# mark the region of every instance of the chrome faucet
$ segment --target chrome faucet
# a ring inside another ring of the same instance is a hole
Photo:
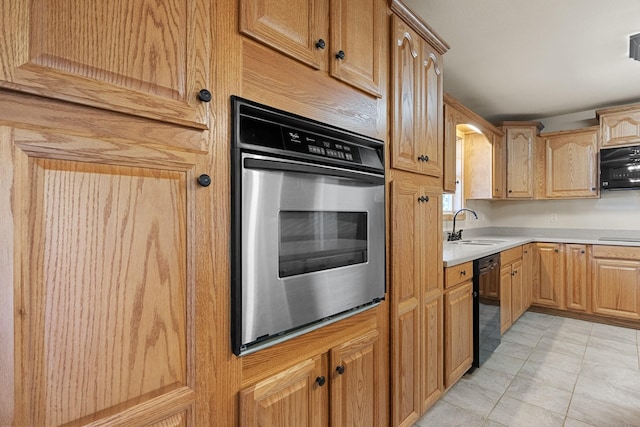
[[[462,208],[455,213],[453,217],[453,227],[452,232],[448,232],[447,242],[448,241],[454,241],[461,240],[462,238],[462,229],[457,232],[455,230],[456,218],[459,213],[463,211],[468,211],[472,213],[474,215],[475,219],[478,219],[476,212],[470,209],[464,208]]]

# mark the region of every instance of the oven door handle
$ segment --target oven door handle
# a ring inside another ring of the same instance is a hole
[[[244,158],[244,167],[247,169],[254,169],[267,170],[302,173],[337,177],[353,179],[359,181],[376,185],[384,185],[384,177],[340,169],[327,168],[319,166],[286,162],[282,162],[273,160],[256,159],[252,158]]]

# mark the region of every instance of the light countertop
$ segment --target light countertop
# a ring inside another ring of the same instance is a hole
[[[511,236],[508,229],[489,230],[489,235],[484,232],[468,233],[463,236],[463,240],[476,240],[499,241],[499,243],[489,245],[485,244],[460,244],[453,242],[444,242],[443,249],[443,259],[444,267],[450,267],[479,258],[501,252],[508,249],[532,242],[565,243],[600,245],[631,246],[640,247],[640,239],[633,236],[615,236],[620,233],[604,232],[597,230],[581,230],[581,237],[574,236],[576,233],[568,232],[564,233],[563,230],[552,230],[554,235],[539,235],[548,233],[536,231],[535,235],[521,235],[528,234],[526,229],[513,229]]]

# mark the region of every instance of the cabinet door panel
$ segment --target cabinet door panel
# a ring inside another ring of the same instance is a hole
[[[523,314],[527,307],[525,305],[525,291],[523,281],[523,268],[522,261],[517,261],[512,264],[511,298],[511,322],[514,323]]]
[[[533,198],[533,159],[534,151],[533,147],[535,135],[531,128],[506,128],[506,135],[507,163],[507,198]]]
[[[593,297],[592,301],[594,313],[630,319],[640,319],[640,261],[609,259],[593,259]]]
[[[442,294],[436,294],[427,299],[423,306],[423,321],[420,333],[422,345],[422,361],[421,359],[422,371],[421,379],[422,385],[422,402],[421,413],[423,413],[434,404],[441,397],[443,390],[443,327],[443,298]]]
[[[561,134],[554,137],[546,137],[545,142],[546,174],[545,185],[546,189],[545,198],[571,198],[578,197],[582,198],[597,197],[597,176],[598,172],[597,153],[598,134],[596,130],[586,132],[582,131],[569,134]]]
[[[442,57],[427,43],[422,40],[421,45],[420,68],[420,79],[421,86],[419,90],[420,101],[419,102],[420,112],[417,124],[417,136],[419,147],[418,155],[424,155],[428,160],[420,162],[420,172],[435,177],[440,177],[442,173],[443,161],[443,133],[442,98]]]
[[[394,424],[399,425],[405,422],[410,425],[417,420],[420,414],[420,355],[421,305],[421,238],[423,226],[421,219],[418,201],[420,194],[420,186],[412,183],[393,181],[391,185],[391,208],[393,215],[391,238],[391,276],[392,286],[390,286],[392,330],[392,385],[393,403],[392,407]]]
[[[327,425],[328,401],[328,381],[321,387],[316,379],[324,375],[321,357],[317,357],[301,362],[296,365],[257,384],[244,390],[240,394],[240,425],[244,427],[274,427],[285,426],[322,427]]]
[[[206,0],[189,1],[185,0],[82,2],[63,0],[52,3],[39,0],[15,0],[11,12],[2,15],[2,26],[11,37],[9,49],[0,68],[0,86],[63,100],[200,128],[208,127],[208,104],[198,100],[197,93],[209,83],[210,5]]]
[[[17,366],[16,389],[23,390],[16,413],[16,423],[26,425],[56,425],[68,423],[87,423],[99,419],[106,424],[117,423],[120,416],[135,422],[152,422],[182,413],[193,404],[193,326],[188,308],[194,304],[190,260],[191,208],[187,196],[188,170],[157,163],[146,168],[140,158],[128,156],[126,148],[114,154],[112,145],[95,139],[90,147],[77,144],[73,137],[62,135],[49,136],[28,131],[3,132],[2,147],[13,146],[13,159],[3,156],[2,169],[13,170],[13,211],[22,213],[14,218],[15,232],[21,243],[13,245],[14,265],[30,266],[12,278],[15,291],[16,317],[16,361],[28,359],[30,364]],[[52,143],[44,151],[38,143],[48,137]],[[144,147],[132,147],[131,151],[145,155]],[[64,150],[73,145],[73,153]]]
[[[590,297],[589,293],[590,285],[590,276],[588,266],[588,245],[566,244],[566,305],[567,309],[585,312],[589,311],[589,303]]]
[[[374,330],[331,350],[330,360],[331,382],[331,426],[360,426],[364,427],[385,425],[379,412],[380,406],[378,404],[380,392],[377,379],[380,374],[377,369],[379,365],[378,332]],[[343,368],[343,374],[338,373],[338,366]]]
[[[510,327],[512,323],[511,314],[512,309],[511,304],[512,274],[512,266],[509,264],[501,267],[500,274],[500,325],[501,334],[504,334]]]
[[[391,164],[393,168],[405,170],[411,172],[419,172],[421,167],[418,161],[418,156],[425,153],[420,153],[421,147],[416,132],[416,128],[422,120],[420,116],[419,82],[420,72],[420,38],[404,23],[399,18],[393,17],[392,22],[393,45],[392,50],[392,85],[393,107]]]
[[[472,297],[473,286],[472,282],[467,282],[454,289],[445,293],[444,299],[445,311],[444,316],[445,330],[445,386],[449,388],[470,368],[473,361],[473,295]]]
[[[240,32],[260,41],[282,53],[317,69],[326,69],[327,48],[329,43],[328,36],[328,0],[303,0],[281,1],[253,0],[240,0]],[[324,40],[327,46],[322,50],[315,45],[320,39]]]
[[[536,246],[536,263],[537,270],[535,274],[534,293],[535,297],[533,301],[537,304],[558,308],[564,308],[564,289],[563,285],[564,281],[564,265],[562,257],[562,244],[538,243]]]
[[[384,38],[383,26],[384,8],[380,6],[379,0],[331,0],[331,18],[330,69],[331,75],[380,98],[380,61],[383,50]],[[337,59],[336,54],[340,51],[346,52],[344,59]]]

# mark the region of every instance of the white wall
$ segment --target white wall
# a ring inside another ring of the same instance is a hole
[[[490,226],[509,227],[560,228],[625,230],[640,230],[640,191],[636,190],[603,192],[600,199],[558,200],[508,201],[468,201],[468,207],[477,211],[480,220],[475,221],[466,220],[462,225],[467,228],[473,228]]]

